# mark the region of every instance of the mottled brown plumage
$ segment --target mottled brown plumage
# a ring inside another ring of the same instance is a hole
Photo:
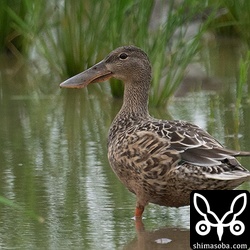
[[[181,207],[189,204],[189,195],[192,190],[211,189],[233,189],[245,181],[250,180],[250,172],[246,169],[236,160],[235,156],[250,156],[250,152],[243,152],[225,149],[219,142],[206,132],[197,126],[184,121],[176,121],[158,120],[151,117],[148,112],[148,95],[151,78],[151,65],[145,52],[134,46],[119,47],[109,54],[104,60],[74,77],[67,80],[60,85],[61,87],[76,88],[85,87],[88,83],[103,81],[113,77],[123,81],[125,86],[123,106],[115,118],[110,128],[108,140],[108,159],[113,170],[124,185],[136,195],[137,202],[135,215],[141,218],[144,208],[149,202],[165,206]]]

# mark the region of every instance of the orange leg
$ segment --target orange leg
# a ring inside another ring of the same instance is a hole
[[[136,205],[135,214],[135,218],[141,218],[144,210],[144,206],[142,206],[138,205],[137,207]]]
[[[138,205],[137,204],[135,211],[135,227],[137,232],[140,232],[144,231],[144,225],[142,221],[142,215],[144,210],[144,206]]]

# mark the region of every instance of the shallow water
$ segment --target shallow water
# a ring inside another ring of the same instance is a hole
[[[92,86],[83,90],[60,90],[58,85],[60,80],[55,80],[49,70],[45,75],[39,74],[39,69],[34,70],[26,65],[2,65],[0,79],[0,195],[18,204],[18,209],[0,203],[0,249],[155,249],[189,249],[189,207],[178,208],[166,208],[151,204],[145,209],[144,220],[145,231],[137,232],[132,218],[136,198],[124,188],[111,170],[107,160],[106,137],[111,121],[121,105],[121,100],[114,100],[109,94],[108,83]],[[250,150],[250,134],[249,130],[250,118],[250,82],[247,87],[240,107],[236,107],[236,69],[237,47],[215,46],[205,52],[213,54],[207,66],[208,72],[205,76],[188,78],[176,96],[169,104],[167,108],[158,109],[150,108],[151,114],[159,118],[169,119],[170,118],[186,120],[197,124],[207,130],[226,146],[233,149]],[[250,158],[240,160],[250,170]],[[246,183],[240,188],[250,190],[250,184]]]

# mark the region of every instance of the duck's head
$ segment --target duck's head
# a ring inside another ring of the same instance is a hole
[[[107,80],[112,77],[116,78],[125,82],[132,82],[145,81],[150,82],[151,76],[151,66],[146,53],[139,48],[132,46],[123,46],[125,47],[120,47],[111,52],[107,57],[100,62],[96,64],[90,68],[79,74],[74,76],[60,84],[60,87],[71,88],[81,88],[86,86],[91,83],[98,82],[102,82]]]

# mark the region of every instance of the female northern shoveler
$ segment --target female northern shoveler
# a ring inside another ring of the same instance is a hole
[[[125,86],[123,105],[113,122],[109,132],[108,141],[108,158],[111,166],[118,177],[127,188],[136,195],[137,200],[135,213],[135,217],[141,217],[145,207],[149,202],[165,206],[171,206],[176,207],[188,205],[190,201],[189,195],[192,190],[215,189],[233,189],[244,182],[250,179],[250,172],[246,169],[236,160],[234,156],[250,156],[250,152],[243,152],[226,149],[215,139],[209,134],[197,126],[184,121],[172,121],[153,119],[148,112],[148,95],[151,79],[151,65],[145,52],[134,46],[118,47],[103,60],[85,71],[61,83],[60,87],[71,88],[82,88],[93,82],[102,82],[112,77],[122,80]]]

